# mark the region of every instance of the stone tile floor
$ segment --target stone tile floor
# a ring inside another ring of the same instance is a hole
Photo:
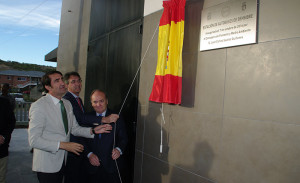
[[[28,142],[28,135],[26,127],[21,129],[14,129],[12,136],[11,143],[10,141],[9,154],[7,175],[6,177],[7,183],[38,183],[37,176],[36,178],[36,173],[31,171],[32,161],[32,153],[30,152],[30,148]]]

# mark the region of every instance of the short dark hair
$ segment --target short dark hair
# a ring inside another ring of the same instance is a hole
[[[99,89],[95,89],[91,92],[90,97],[90,101],[92,96],[95,92],[100,92],[104,93],[106,101],[108,98],[106,94],[107,93]]]
[[[49,76],[49,75],[56,74],[60,74],[62,77],[62,73],[59,71],[50,71],[48,72],[44,75],[43,76],[41,80],[43,88],[43,89],[46,93],[50,92],[44,87],[47,86],[51,86],[51,80]]]
[[[9,91],[10,87],[11,86],[7,83],[4,83],[2,87],[2,95],[7,95]]]
[[[4,82],[3,87],[10,88],[10,85],[7,83],[5,83]]]
[[[69,81],[68,81],[71,76],[75,76],[79,77],[80,80],[81,78],[78,72],[72,71],[73,72],[68,72],[64,75],[63,79],[64,77],[64,82],[67,84],[69,84]]]

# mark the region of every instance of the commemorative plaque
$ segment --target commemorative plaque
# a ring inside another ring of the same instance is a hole
[[[229,47],[248,44],[252,44],[257,42],[257,0],[233,0],[202,10],[201,24],[200,47],[200,51]]]

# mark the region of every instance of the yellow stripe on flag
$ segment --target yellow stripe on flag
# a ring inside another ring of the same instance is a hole
[[[172,21],[171,24],[171,29],[170,31],[170,26],[169,24],[165,25],[159,27],[158,58],[157,62],[157,66],[155,75],[159,75],[164,76],[168,74],[170,74],[176,76],[182,77],[182,50],[184,34],[184,21],[178,22],[177,23],[177,24]],[[169,49],[168,61],[167,60],[167,54],[168,50],[168,46],[169,44]],[[172,62],[169,61],[170,60],[172,60]]]

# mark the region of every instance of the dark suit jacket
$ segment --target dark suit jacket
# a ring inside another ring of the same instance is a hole
[[[99,116],[84,113],[81,109],[75,97],[69,92],[68,92],[62,97],[64,98],[68,100],[69,100],[72,105],[73,109],[73,112],[79,125],[85,127],[92,127],[94,126],[93,123],[101,123],[102,117],[97,117]],[[82,143],[83,137],[78,137],[71,134],[70,141],[73,142]],[[82,106],[83,108],[85,107],[83,106]],[[82,101],[81,102],[82,104]]]
[[[125,125],[123,119],[120,117],[117,121],[115,126],[115,123],[111,123],[112,127],[112,129],[111,133],[109,133],[101,134],[101,138],[99,138],[99,135],[95,135],[94,139],[86,139],[87,145],[86,143],[85,149],[85,153],[86,157],[89,152],[92,152],[97,155],[100,161],[100,166],[104,167],[106,171],[112,173],[117,171],[116,167],[115,162],[112,158],[112,154],[114,139],[114,131],[116,126],[116,142],[115,147],[117,147],[121,149],[122,153],[124,153],[128,142],[128,139]],[[118,164],[118,166],[121,170],[124,165],[124,162],[122,154],[117,160]],[[88,168],[90,173],[95,173],[97,168],[89,163]],[[113,113],[110,109],[107,109],[106,113],[106,117],[107,116]],[[96,111],[94,111],[88,114],[96,115]]]
[[[9,143],[11,138],[11,134],[15,126],[16,120],[14,115],[13,110],[11,107],[10,102],[9,100],[3,97],[0,97],[0,135],[2,135],[5,139],[5,140],[4,144],[1,144],[0,147],[0,158],[2,158],[8,156],[8,151]]]

